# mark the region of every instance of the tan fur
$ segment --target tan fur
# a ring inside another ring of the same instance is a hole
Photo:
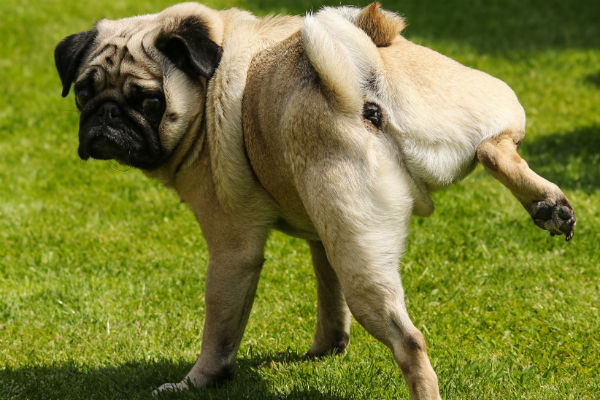
[[[394,14],[382,12],[379,2],[374,2],[361,11],[355,21],[356,25],[367,33],[372,39],[376,46],[381,47],[389,46],[395,37],[396,38],[405,27],[404,19]]]
[[[249,157],[258,179],[280,208],[288,231],[306,237],[319,237],[340,285],[319,270],[319,316],[315,339],[309,353],[315,355],[338,350],[339,337],[349,336],[349,327],[345,319],[346,312],[339,306],[339,298],[343,296],[354,316],[374,336],[390,347],[403,371],[415,399],[439,399],[437,380],[427,356],[422,336],[409,319],[403,304],[403,294],[396,268],[412,207],[408,173],[393,160],[390,143],[385,136],[374,134],[359,115],[349,116],[332,108],[328,96],[322,93],[316,72],[311,69],[299,36],[295,35],[260,54],[252,63],[244,98],[244,133]],[[419,343],[423,345],[406,347],[405,343]]]
[[[210,251],[206,287],[206,317],[200,356],[182,382],[163,384],[158,391],[187,389],[190,383],[200,389],[230,375],[253,301],[262,264],[264,246],[271,229],[281,230],[308,240],[318,283],[317,329],[308,356],[343,351],[349,342],[349,312],[375,337],[389,347],[406,380],[413,400],[440,399],[437,379],[427,355],[425,340],[408,316],[397,265],[405,243],[411,214],[429,215],[434,207],[429,194],[462,178],[472,170],[477,159],[520,200],[538,225],[553,232],[571,235],[575,220],[569,202],[557,186],[534,174],[515,151],[524,134],[525,114],[512,90],[505,83],[400,37],[405,21],[374,3],[362,10],[351,8],[328,8],[308,17],[258,17],[237,9],[217,11],[195,3],[183,3],[156,14],[115,21],[101,20],[97,40],[78,74],[81,79],[91,71],[97,71],[103,90],[127,90],[128,85],[163,86],[168,105],[159,130],[162,145],[173,150],[171,159],[160,169],[146,172],[174,188],[195,213]],[[197,16],[207,23],[210,38],[223,48],[221,62],[211,79],[190,79],[153,47],[155,35],[189,15]],[[381,120],[369,120],[362,110],[367,102],[379,108]]]
[[[252,191],[253,178],[246,158],[241,130],[241,107],[248,68],[253,57],[262,50],[284,39],[299,29],[301,21],[298,17],[267,17],[261,20],[245,12],[234,10],[224,13],[228,19],[226,31],[229,45],[225,47],[220,67],[212,78],[207,93],[207,127],[208,137],[211,148],[211,163],[216,178],[217,192],[222,203],[234,208],[239,207],[239,199],[254,195]]]
[[[427,356],[424,338],[407,315],[396,270],[387,270],[400,253],[410,211],[427,214],[429,191],[441,188],[465,176],[473,168],[477,155],[496,156],[499,174],[493,174],[509,188],[519,184],[515,193],[527,207],[535,199],[522,197],[529,189],[556,206],[565,198],[558,188],[529,171],[521,158],[496,147],[486,151],[487,143],[500,140],[504,132],[523,132],[525,115],[513,92],[502,82],[483,73],[467,68],[431,50],[415,45],[393,32],[390,45],[369,58],[377,75],[373,83],[356,74],[354,80],[363,84],[362,102],[376,100],[387,107],[388,124],[377,135],[359,114],[349,115],[350,94],[322,88],[347,80],[351,65],[337,77],[320,80],[323,74],[336,74],[336,68],[326,65],[328,59],[318,52],[318,43],[312,53],[303,51],[306,44],[313,46],[335,20],[330,11],[320,21],[318,13],[309,29],[261,52],[252,62],[244,97],[244,132],[247,151],[258,180],[279,207],[288,232],[311,237],[316,233],[322,242],[332,268],[339,278],[340,294],[334,279],[329,295],[323,294],[325,285],[319,285],[319,313],[341,317],[325,322],[320,318],[310,355],[335,350],[336,332],[349,332],[343,323],[344,309],[340,310],[336,299],[343,295],[353,314],[366,329],[390,348],[403,372],[413,399],[439,399],[437,378]],[[378,7],[371,5],[354,20],[371,38],[378,35],[362,18],[379,27]],[[403,165],[390,165],[385,162],[393,158],[394,141],[399,145]],[[324,28],[314,29],[315,23],[324,23]],[[436,158],[453,161],[438,164]],[[337,31],[352,34],[350,28]],[[311,71],[310,64],[321,66]],[[541,195],[545,189],[552,197]],[[352,22],[352,13],[345,15]],[[342,102],[334,96],[344,96]]]
[[[558,214],[561,208],[571,209],[571,205],[557,185],[539,176],[529,168],[527,162],[521,158],[517,152],[517,148],[524,136],[523,131],[505,131],[494,137],[484,141],[477,149],[477,157],[488,172],[506,186],[523,205],[533,217],[535,222],[541,227],[548,230],[554,234],[567,234],[567,240],[572,233],[572,227],[569,232],[565,232],[563,226],[565,218],[561,218]],[[550,218],[539,219],[535,216],[544,203],[556,204],[559,208],[553,210]],[[575,223],[573,214],[572,219],[573,226]]]
[[[349,344],[350,336],[350,311],[347,306],[339,279],[328,260],[325,249],[320,241],[309,241],[313,265],[317,281],[318,302],[317,307],[317,324],[312,347],[307,351],[307,356],[316,357],[326,354],[343,352]]]
[[[263,52],[254,59],[248,73],[248,81],[245,89],[243,118],[245,145],[254,171],[259,177],[261,185],[277,204],[282,214],[280,229],[314,239],[318,238],[294,184],[293,173],[286,159],[288,151],[281,135],[281,120],[288,94],[297,91],[304,92],[306,104],[300,106],[315,121],[321,120],[321,116],[327,118],[327,103],[317,104],[320,99],[313,96],[313,92],[318,89],[315,72],[304,55],[299,34],[294,34],[289,38]],[[285,62],[281,61],[281,53],[285,54]],[[267,97],[269,101],[256,101]]]

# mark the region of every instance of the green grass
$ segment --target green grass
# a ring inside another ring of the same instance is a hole
[[[464,181],[433,197],[438,208],[430,219],[414,218],[408,249],[400,264],[409,310],[416,325],[425,333],[444,399],[595,399],[600,397],[600,228],[600,2],[584,1],[463,0],[454,2],[402,0],[384,2],[384,6],[406,15],[409,25],[406,36],[503,79],[513,87],[528,113],[528,133],[521,151],[533,168],[563,188],[576,210],[578,221],[575,237],[569,244],[538,229],[508,191],[479,168]],[[204,312],[203,289],[208,252],[192,213],[170,192],[137,171],[109,162],[81,162],[77,157],[77,116],[72,98],[62,100],[52,54],[55,44],[68,34],[89,28],[96,19],[159,11],[169,4],[165,1],[60,1],[6,0],[0,3],[0,328],[0,399],[148,399],[152,389],[165,382],[181,379],[194,362],[200,347]],[[354,322],[350,350],[343,356],[303,362],[299,357],[310,346],[315,320],[316,290],[306,244],[275,232],[268,243],[264,270],[248,327],[240,349],[236,380],[202,392],[167,396],[176,399],[387,399],[408,397],[406,386],[389,352]],[[213,8],[237,6],[262,14],[317,9],[320,4],[306,0],[288,4],[281,0],[211,1]]]

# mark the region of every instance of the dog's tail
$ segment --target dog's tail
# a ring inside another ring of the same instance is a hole
[[[363,87],[378,76],[383,66],[377,47],[388,46],[404,27],[404,20],[396,14],[382,10],[378,3],[373,3],[362,10],[350,7],[324,8],[316,14],[306,15],[301,32],[303,45],[307,55],[328,93],[340,111],[351,113],[360,112],[363,106]]]
[[[368,35],[377,47],[388,47],[392,42],[402,31],[406,25],[404,19],[400,16],[390,11],[382,10],[379,2],[374,2],[362,9],[353,22]]]

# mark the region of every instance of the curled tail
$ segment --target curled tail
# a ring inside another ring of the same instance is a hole
[[[383,65],[377,47],[389,46],[393,39],[401,32],[405,25],[403,19],[395,14],[382,10],[378,3],[373,3],[362,10],[350,7],[325,7],[316,14],[306,15],[301,31],[303,46],[310,61],[320,78],[330,98],[340,111],[350,113],[361,112],[364,99],[364,87],[382,73]]]
[[[381,9],[379,2],[373,2],[362,10],[355,19],[354,23],[368,35],[377,47],[384,47],[389,46],[394,39],[402,32],[406,25],[404,19],[400,16],[394,13]]]

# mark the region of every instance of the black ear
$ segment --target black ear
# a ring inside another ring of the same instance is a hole
[[[91,30],[74,34],[67,37],[60,42],[57,46],[54,53],[56,67],[63,86],[62,97],[67,96],[83,57],[93,42],[97,34],[97,30],[95,28]]]
[[[191,16],[183,19],[174,24],[173,28],[163,30],[157,37],[155,44],[156,48],[160,51],[181,70],[187,74],[191,78],[196,79],[200,76],[207,78],[211,77],[216,69],[220,61],[222,53],[222,48],[210,39],[208,35],[208,30],[205,24],[199,18]]]

